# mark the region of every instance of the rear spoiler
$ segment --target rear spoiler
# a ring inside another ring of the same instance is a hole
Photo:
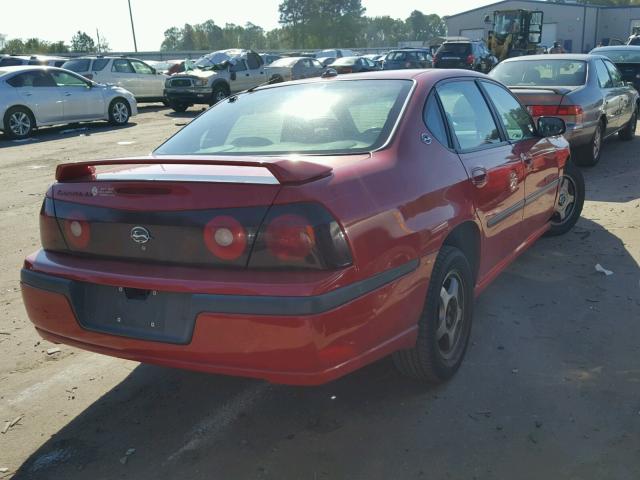
[[[550,91],[556,94],[560,95],[564,95],[574,90],[574,89],[566,87],[555,87],[533,86],[509,86],[508,88],[511,90],[528,90],[544,92],[545,91]],[[578,86],[577,88],[581,87],[583,86]]]
[[[303,183],[329,176],[332,171],[332,167],[325,165],[308,161],[283,158],[270,160],[234,160],[208,159],[200,157],[192,158],[178,158],[145,157],[141,158],[131,158],[61,164],[57,166],[55,177],[58,182],[80,181],[87,180],[95,180],[96,167],[108,165],[152,165],[156,164],[187,165],[213,165],[259,167],[267,168],[280,184],[294,184]]]

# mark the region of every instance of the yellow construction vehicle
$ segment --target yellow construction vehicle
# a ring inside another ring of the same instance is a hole
[[[492,54],[497,57],[499,61],[512,57],[532,54],[536,53],[542,38],[543,12],[520,9],[513,10],[502,10],[493,12],[493,21],[488,15],[484,21],[492,24],[492,28],[488,35],[487,45]]]

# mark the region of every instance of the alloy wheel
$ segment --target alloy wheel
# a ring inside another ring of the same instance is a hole
[[[118,102],[114,104],[112,109],[113,117],[117,123],[121,124],[127,121],[129,115],[127,106],[122,102]]]
[[[576,196],[576,186],[574,180],[569,176],[563,176],[562,179],[555,208],[555,212],[552,218],[552,224],[560,225],[567,221],[571,217],[576,204],[575,200]]]
[[[9,127],[11,131],[15,136],[22,137],[26,135],[30,131],[31,127],[31,120],[28,114],[19,111],[12,114],[9,119]]]
[[[453,270],[448,273],[443,282],[440,292],[440,301],[438,313],[438,325],[436,331],[436,340],[440,353],[444,359],[448,360],[455,356],[462,335],[464,319],[464,307],[465,305],[463,280],[457,271]]]

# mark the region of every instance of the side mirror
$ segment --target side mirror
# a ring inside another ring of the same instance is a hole
[[[543,137],[549,137],[561,135],[566,132],[566,125],[563,119],[556,117],[540,117],[537,122],[537,129],[539,133]]]

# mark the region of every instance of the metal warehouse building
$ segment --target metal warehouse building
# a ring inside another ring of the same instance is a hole
[[[543,14],[542,46],[552,46],[554,41],[560,41],[567,52],[588,52],[600,42],[606,45],[610,40],[617,39],[626,41],[634,26],[640,27],[640,6],[632,7],[616,7],[585,5],[570,3],[556,3],[532,0],[505,0],[457,14],[445,18],[449,36],[464,36],[473,39],[486,39],[492,23],[486,24],[485,19],[488,14],[492,19],[494,10],[509,10],[514,9],[541,10]]]

